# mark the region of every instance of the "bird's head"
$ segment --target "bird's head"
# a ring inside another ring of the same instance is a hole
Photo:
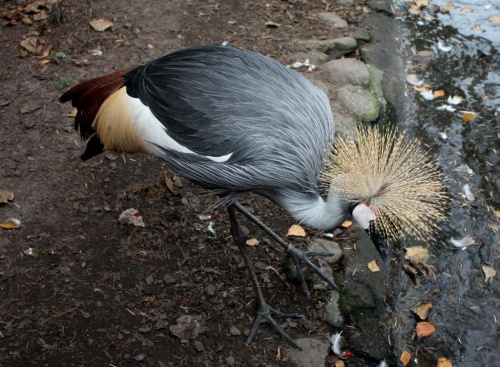
[[[354,136],[346,137],[339,136],[335,139],[329,163],[322,177],[324,181],[329,183],[329,189],[349,203],[354,220],[368,232],[377,249],[384,260],[389,256],[386,240],[399,240],[404,234],[422,240],[431,240],[439,222],[446,217],[448,196],[444,190],[443,175],[439,171],[435,160],[428,150],[424,149],[417,139],[408,137],[404,132],[399,133],[392,128],[381,134],[377,128],[357,128]]]

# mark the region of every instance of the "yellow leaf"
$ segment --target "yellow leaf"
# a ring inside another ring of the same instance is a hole
[[[418,322],[416,328],[417,336],[421,338],[427,337],[431,335],[436,332],[436,328],[432,323],[428,322]]]
[[[451,10],[456,9],[456,7],[453,3],[449,2],[445,4],[440,7],[441,10]]]
[[[411,311],[415,314],[422,320],[426,320],[430,311],[432,308],[432,303],[430,302],[423,302],[425,303],[420,303],[417,305],[411,308]]]
[[[445,94],[444,90],[437,90],[432,93],[434,93],[434,97],[437,97],[435,98],[440,97],[445,95]]]
[[[341,360],[337,360],[335,363],[335,367],[345,367],[345,363]]]
[[[490,16],[489,19],[490,22],[499,23],[500,21],[500,15],[492,15],[494,16]]]
[[[0,224],[0,228],[1,227],[5,229],[16,229],[20,227],[21,227],[21,221],[15,218],[10,218]]]
[[[380,270],[380,266],[379,268],[378,261],[376,260],[371,260],[367,265],[368,269],[372,272],[379,272]]]
[[[402,362],[403,366],[407,366],[407,365],[411,360],[411,354],[409,352],[405,351],[404,351],[401,353],[400,360]]]
[[[426,248],[422,246],[412,246],[414,247],[405,248],[406,252],[405,257],[405,259],[410,261],[411,263],[415,265],[422,264],[426,264],[429,259],[429,250]]]
[[[301,237],[305,237],[306,235],[306,233],[304,229],[299,225],[292,225],[289,229],[287,235],[285,236],[292,236]]]
[[[453,367],[452,363],[447,359],[445,358],[439,358],[437,365],[437,367]]]
[[[74,117],[72,118],[76,117],[78,111],[76,107],[73,107],[71,112],[66,116],[70,117]]]
[[[45,60],[41,60],[40,63],[43,65],[50,63],[51,60],[47,59],[43,59]]]
[[[497,272],[493,267],[485,265],[484,266],[483,264],[482,269],[485,275],[485,282],[487,282],[493,277],[497,274]]]
[[[480,33],[484,33],[485,31],[480,25],[476,25],[472,28],[473,32]]]
[[[353,224],[352,221],[344,221],[341,225],[342,227],[347,228],[348,228]]]
[[[472,11],[472,9],[467,7],[463,8],[460,10],[465,13],[471,13]]]
[[[424,92],[428,90],[429,85],[425,85],[421,87],[414,86],[413,88],[417,91],[420,92]]]
[[[93,29],[100,32],[104,31],[112,26],[113,26],[113,22],[109,20],[104,18],[99,18],[101,19],[94,19],[89,22],[89,23]]]
[[[429,5],[429,0],[415,0],[415,4],[420,8],[425,7]]]
[[[257,239],[253,238],[246,240],[246,244],[251,247],[254,247],[258,245],[259,243],[259,241]]]
[[[478,114],[472,112],[468,112],[462,115],[463,122],[470,122],[477,118],[478,116]]]

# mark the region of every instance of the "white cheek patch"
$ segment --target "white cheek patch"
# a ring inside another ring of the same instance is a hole
[[[376,216],[369,206],[367,204],[361,203],[363,204],[358,204],[354,209],[352,213],[352,215],[355,221],[365,230],[369,228],[369,224],[371,220],[375,220]]]

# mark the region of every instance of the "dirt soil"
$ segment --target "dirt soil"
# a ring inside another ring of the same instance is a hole
[[[224,43],[253,50],[283,61],[288,54],[299,51],[296,40],[340,37],[363,21],[363,11],[335,7],[331,1],[240,1],[220,0],[79,1],[75,0],[39,1],[31,12],[26,7],[31,1],[2,1],[0,72],[0,190],[14,191],[14,201],[0,205],[0,221],[12,217],[23,221],[20,229],[0,231],[0,366],[114,366],[137,365],[172,366],[291,366],[283,348],[288,345],[266,325],[259,329],[256,340],[248,348],[243,345],[255,312],[254,292],[242,260],[230,237],[227,215],[223,210],[215,210],[213,223],[216,239],[207,229],[209,221],[200,220],[199,214],[210,215],[213,198],[200,196],[201,189],[178,177],[159,160],[153,157],[104,154],[83,163],[79,158],[85,145],[74,131],[70,105],[58,104],[59,94],[76,83],[125,67],[135,65],[185,47]],[[310,302],[306,300],[298,283],[283,281],[272,272],[261,270],[270,265],[282,272],[284,254],[253,226],[243,221],[251,236],[261,243],[249,249],[267,296],[275,308],[305,313],[307,320],[281,320],[286,331],[294,338],[332,332],[323,320],[327,292],[314,291]],[[259,197],[249,196],[242,201],[278,233],[284,234],[294,221],[275,205]],[[193,315],[202,323],[199,335],[186,341],[172,334],[169,328],[183,315]],[[329,27],[316,19],[314,14],[327,9],[335,11],[351,24],[342,30]],[[144,219],[145,227],[126,226],[118,222],[119,213],[130,208],[138,209]],[[92,30],[89,20],[106,17],[114,22],[113,27],[103,32]],[[303,247],[315,233],[309,232],[308,238],[294,242]]]

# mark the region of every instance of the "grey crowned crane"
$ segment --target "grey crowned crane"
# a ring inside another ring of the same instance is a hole
[[[359,130],[357,137],[334,140],[334,125],[328,97],[300,74],[263,55],[239,48],[214,46],[193,48],[175,52],[141,66],[122,70],[78,84],[60,97],[61,102],[70,101],[78,109],[74,126],[88,143],[81,159],[86,160],[106,150],[130,153],[148,153],[164,159],[170,167],[184,177],[219,196],[228,209],[231,233],[242,254],[257,294],[258,312],[246,344],[250,343],[260,323],[266,320],[283,337],[294,346],[299,347],[279,326],[272,316],[303,317],[294,313],[283,313],[270,307],[264,298],[245,248],[246,238],[237,222],[236,211],[241,212],[280,244],[292,259],[299,272],[306,296],[311,296],[299,266],[305,264],[333,287],[337,288],[308,257],[330,255],[302,251],[276,234],[237,201],[242,194],[253,193],[267,197],[285,209],[301,224],[316,230],[328,230],[339,226],[349,213],[371,234],[381,255],[387,258],[387,249],[381,238],[398,237],[403,229],[424,237],[432,232],[435,221],[444,217],[441,178],[428,154],[421,149],[416,141],[395,133],[381,134],[375,129]],[[326,200],[320,195],[323,179],[331,183]]]

